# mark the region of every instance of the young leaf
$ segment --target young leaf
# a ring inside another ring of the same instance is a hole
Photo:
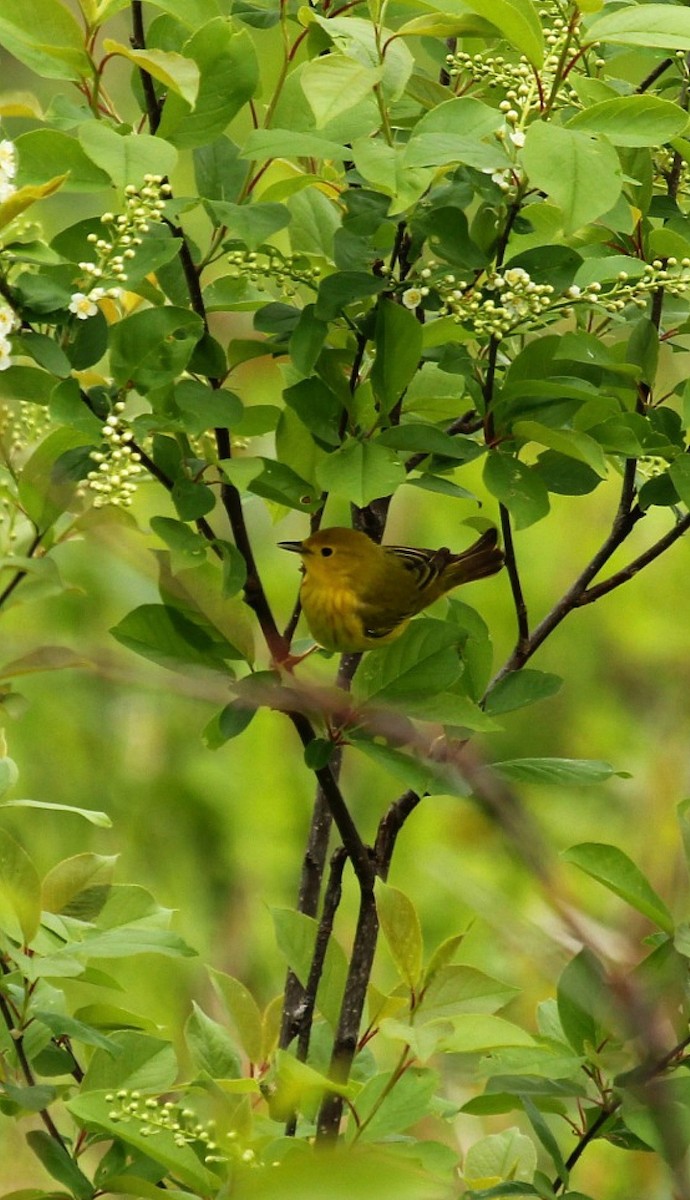
[[[261,1013],[253,997],[240,981],[222,972],[208,968],[212,984],[220,997],[233,1022],[243,1049],[251,1063],[258,1064],[262,1062],[262,1020]]]
[[[537,121],[529,126],[522,154],[522,160],[531,185],[541,188],[562,210],[566,232],[570,234],[610,210],[615,204],[621,192],[622,176],[618,155],[612,145],[605,139],[597,139],[573,129],[560,128],[554,124]]]
[[[602,884],[656,924],[668,934],[672,934],[674,929],[673,918],[667,907],[635,863],[617,846],[599,843],[584,843],[572,847],[563,853],[564,860],[575,865]]]
[[[512,456],[499,451],[490,451],[486,460],[483,476],[486,487],[496,498],[508,508],[515,521],[515,525],[518,530],[526,528],[549,513],[549,497],[545,486],[534,467],[527,466]]]
[[[129,184],[138,184],[147,173],[154,172],[165,177],[174,170],[178,158],[177,150],[161,138],[143,134],[119,134],[104,123],[92,121],[82,125],[79,131],[80,144],[91,160],[108,174],[116,186],[123,187]]]
[[[570,1044],[578,1054],[586,1053],[587,1046],[596,1047],[603,1036],[602,1021],[606,1019],[610,998],[604,971],[599,961],[591,951],[585,948],[566,966],[559,979],[557,993],[558,1013],[562,1028]]]
[[[388,300],[381,300],[377,306],[374,338],[376,350],[376,357],[371,373],[371,383],[381,411],[387,414],[402,398],[405,390],[418,369],[422,350],[422,326],[413,313],[403,306]]]
[[[146,72],[163,84],[166,88],[182,97],[188,104],[193,105],[196,99],[199,88],[200,74],[196,63],[191,59],[176,52],[156,49],[138,50],[106,37],[103,42],[103,49],[106,54],[121,56],[128,60],[137,68]]]
[[[98,1049],[94,1052],[81,1085],[83,1092],[114,1088],[136,1089],[149,1094],[160,1092],[170,1088],[177,1077],[178,1063],[172,1043],[139,1031],[122,1031],[111,1034],[108,1039],[109,1051]]]
[[[559,691],[564,679],[557,675],[528,669],[509,674],[497,683],[488,694],[485,709],[488,714],[499,714],[515,710],[545,699]]]
[[[531,1181],[537,1164],[536,1149],[532,1141],[515,1127],[483,1138],[470,1147],[465,1157],[463,1172],[465,1182],[474,1189],[482,1189],[501,1184],[501,1181]],[[495,1195],[510,1195],[509,1183],[504,1187],[496,1187]]]
[[[241,1065],[239,1056],[234,1044],[225,1029],[210,1017],[193,1001],[193,1009],[185,1025],[185,1039],[191,1055],[194,1066],[197,1071],[205,1071],[214,1079],[239,1078],[241,1074]]]
[[[38,930],[41,912],[41,890],[39,876],[32,861],[20,845],[4,830],[0,828],[0,928],[15,938],[18,928],[21,932],[21,940],[27,944],[31,943]]]
[[[401,978],[412,992],[418,986],[422,966],[423,948],[421,928],[417,912],[409,898],[401,891],[385,883],[379,879],[376,884],[376,902],[380,923],[389,949]]]
[[[91,1200],[93,1189],[91,1182],[81,1171],[63,1143],[44,1130],[34,1130],[28,1132],[26,1136],[28,1144],[48,1173],[62,1185],[69,1188],[71,1194],[78,1200]]]
[[[341,448],[328,455],[318,466],[316,472],[318,482],[325,490],[349,500],[361,507],[365,506],[375,499],[389,494],[405,481],[404,465],[394,452],[369,441],[362,442],[351,439]]]
[[[492,768],[500,775],[512,781],[519,782],[552,784],[556,783],[586,785],[603,782],[613,776],[629,777],[625,773],[617,771],[609,764],[599,760],[548,758],[525,758],[493,763]]]
[[[378,1141],[394,1134],[403,1133],[428,1113],[430,1100],[439,1084],[438,1073],[427,1068],[413,1067],[406,1070],[398,1079],[392,1071],[375,1075],[369,1079],[357,1096],[355,1105],[357,1116],[358,1142]]]

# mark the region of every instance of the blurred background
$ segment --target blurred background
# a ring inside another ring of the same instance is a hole
[[[76,816],[6,809],[0,819],[28,850],[42,874],[64,857],[87,851],[119,856],[118,880],[149,888],[160,904],[176,910],[175,927],[198,952],[196,960],[141,959],[117,968],[127,987],[126,1007],[164,1021],[163,1033],[177,1039],[193,998],[215,1014],[204,964],[236,974],[265,1006],[282,989],[285,967],[275,948],[271,909],[294,905],[314,786],[289,723],[280,715],[261,711],[243,735],[215,752],[205,748],[200,733],[229,697],[218,678],[175,675],[126,651],[108,632],[137,604],[158,601],[150,516],[175,513],[157,483],[140,486],[131,518],[106,511],[84,532],[53,552],[67,589],[23,603],[24,584],[0,614],[3,663],[45,646],[68,646],[84,660],[83,668],[25,676],[17,683],[24,702],[4,730],[21,772],[13,795],[107,811],[113,830],[95,829]],[[624,587],[566,618],[529,665],[564,676],[561,692],[538,705],[505,717],[503,729],[476,742],[487,762],[524,755],[605,759],[632,776],[587,788],[521,787],[520,795],[554,853],[583,841],[613,842],[637,862],[678,917],[687,912],[688,884],[674,810],[690,792],[690,621],[687,614],[690,542],[683,540]],[[554,994],[556,977],[574,949],[538,887],[504,836],[471,801],[435,795],[418,806],[399,839],[390,878],[419,908],[428,952],[449,935],[468,929],[461,957],[522,988],[506,1015],[531,1027],[536,1004]],[[550,517],[515,537],[531,623],[548,611],[600,545],[616,509],[619,481],[614,469],[610,481],[588,497],[553,497]],[[473,535],[461,522],[477,513],[477,505],[402,487],[392,505],[386,541],[464,549]],[[271,603],[282,626],[292,609],[299,580],[296,561],[275,548],[278,541],[306,535],[304,520],[253,497],[245,503],[246,519]],[[668,1197],[663,1170],[651,1155],[629,1155],[600,1142],[578,1166],[577,1186],[606,1200]],[[648,930],[642,918],[571,867],[556,867],[562,885],[615,959],[625,963],[629,942]],[[362,758],[345,753],[343,791],[365,839],[372,836],[381,815],[400,789],[391,777]],[[517,632],[506,572],[461,593],[489,623],[498,669],[511,651]],[[0,1119],[0,1182],[15,1188],[46,1181],[9,1120]],[[265,358],[243,366],[232,384],[247,404],[280,403],[281,372]],[[41,207],[55,230],[102,209],[99,197],[57,196]],[[652,509],[610,566],[614,571],[666,531],[670,512]],[[251,333],[251,315],[220,317],[214,331],[223,341]],[[350,878],[336,933],[346,947],[354,925],[355,899]],[[337,662],[311,659],[298,669],[303,678],[333,679]],[[460,1145],[469,1145],[483,1133],[479,1118],[462,1117],[456,1125]],[[395,985],[395,972],[382,947],[374,979],[379,988]],[[27,87],[28,73],[8,60],[6,87]],[[472,464],[458,479],[482,497],[480,468]],[[469,1094],[447,1068],[449,1093],[462,1102]],[[68,983],[75,1003],[92,998],[86,985]],[[247,453],[272,453],[270,439],[253,439]],[[175,189],[188,195],[194,179],[183,167]],[[347,510],[332,506],[325,523],[347,523]],[[221,536],[230,536],[220,511],[209,518]],[[28,124],[8,121],[5,136],[17,136]],[[490,498],[480,514],[498,518]],[[259,645],[258,664],[268,665]]]

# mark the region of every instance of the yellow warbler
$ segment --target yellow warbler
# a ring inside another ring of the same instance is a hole
[[[435,551],[397,546],[380,546],[363,533],[346,528],[335,527],[321,530],[302,541],[279,543],[280,547],[301,555],[304,578],[300,592],[302,606],[311,634],[320,645],[329,650],[347,653],[367,650],[394,640],[403,632],[411,618],[458,585],[493,574],[501,569],[504,560],[495,529],[488,530],[468,550],[456,555],[444,547]]]

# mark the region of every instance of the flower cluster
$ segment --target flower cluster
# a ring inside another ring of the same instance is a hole
[[[171,1101],[162,1102],[154,1097],[142,1098],[139,1092],[122,1089],[115,1093],[107,1093],[105,1098],[107,1103],[114,1106],[108,1114],[111,1121],[117,1123],[138,1122],[141,1127],[139,1131],[142,1137],[152,1137],[164,1131],[170,1132],[177,1147],[190,1146],[201,1155],[206,1165],[227,1163],[231,1157],[236,1160],[253,1166],[257,1165],[254,1150],[241,1148],[234,1130],[225,1134],[223,1148],[218,1144],[214,1121],[200,1122],[195,1112]]]
[[[273,279],[287,298],[295,295],[293,284],[303,284],[315,288],[320,275],[320,267],[311,265],[305,256],[285,255],[272,247],[270,251],[262,252],[249,251],[242,249],[233,250],[228,256],[228,263],[237,270],[237,277],[244,276],[257,285],[257,290],[263,290],[264,279]]]
[[[554,293],[553,285],[536,283],[522,267],[514,267],[486,275],[480,290],[464,279],[458,280],[454,274],[446,274],[435,282],[435,288],[442,300],[442,315],[453,315],[457,322],[471,325],[477,335],[489,335],[500,339],[523,323],[539,324],[552,304]]]
[[[15,146],[9,139],[2,139],[0,143],[0,203],[4,202],[17,190],[14,181],[17,167]]]
[[[420,272],[421,284],[407,287],[400,297],[405,307],[416,308],[429,293],[437,295],[441,302],[441,315],[452,315],[456,322],[472,330],[476,336],[489,336],[499,340],[510,334],[537,327],[557,318],[572,316],[577,306],[585,306],[613,316],[619,315],[631,304],[640,309],[645,309],[651,294],[661,287],[670,295],[677,298],[685,296],[690,290],[690,258],[680,260],[671,257],[664,263],[658,259],[644,266],[642,275],[633,277],[623,270],[611,281],[590,283],[582,286],[573,285],[559,294],[551,284],[535,282],[523,267],[512,267],[490,272],[476,280],[459,279],[453,273],[435,274],[436,263],[431,263]]]
[[[12,365],[11,352],[12,348],[9,335],[19,326],[20,322],[18,316],[8,304],[4,303],[0,303],[0,371],[4,371]]]
[[[540,11],[547,53],[542,67],[537,75],[524,54],[516,63],[504,57],[478,53],[473,55],[460,51],[447,57],[449,76],[467,80],[468,85],[483,85],[491,90],[499,89],[505,92],[505,98],[500,107],[506,115],[507,125],[524,129],[529,117],[542,111],[545,101],[551,98],[553,89],[557,89],[551,108],[574,103],[579,107],[580,102],[576,92],[559,78],[563,69],[562,53],[569,45],[574,51],[579,45],[580,24],[565,20],[555,5]],[[589,70],[603,65],[603,60],[596,59],[593,63],[586,63]]]
[[[133,434],[121,417],[125,406],[122,401],[115,403],[113,413],[107,417],[102,428],[103,444],[100,449],[91,451],[90,457],[97,466],[88,472],[85,483],[78,490],[78,494],[85,496],[87,489],[95,493],[94,507],[99,508],[108,505],[119,507],[129,507],[143,472],[140,453],[132,448]]]
[[[165,197],[170,194],[170,188],[159,175],[146,175],[141,189],[129,184],[125,189],[125,212],[117,215],[106,211],[100,221],[106,228],[102,236],[92,232],[87,239],[96,250],[95,261],[81,261],[78,266],[82,272],[82,288],[72,294],[69,309],[78,319],[83,320],[95,315],[98,310],[98,302],[107,295],[116,298],[121,294],[121,285],[127,281],[126,263],[135,257],[136,249],[142,242],[142,235],[148,232],[151,222],[160,221],[165,207]],[[107,286],[110,281],[116,286]]]

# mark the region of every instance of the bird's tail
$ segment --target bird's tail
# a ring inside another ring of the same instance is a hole
[[[504,553],[497,544],[498,538],[496,528],[488,529],[470,548],[458,555],[453,555],[443,573],[443,580],[448,590],[465,583],[492,575],[500,570],[504,563]]]

